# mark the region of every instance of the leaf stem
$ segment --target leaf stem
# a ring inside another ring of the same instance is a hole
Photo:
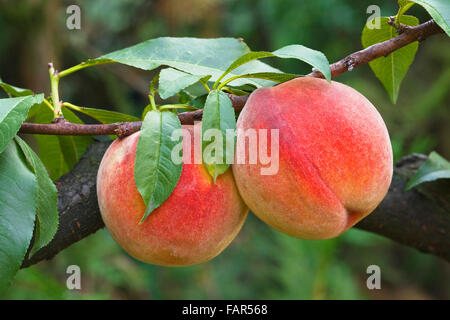
[[[153,94],[149,94],[148,96],[150,101],[150,103],[152,110],[157,111],[156,103],[154,97],[154,95]]]
[[[252,77],[251,74],[244,74],[242,75],[237,75],[229,78],[221,83],[217,88],[217,90],[220,90],[226,85],[232,81],[237,79],[242,78],[248,77],[250,78]]]
[[[62,115],[61,108],[61,104],[59,96],[59,76],[58,71],[54,68],[52,63],[49,63],[49,71],[51,90],[51,94],[53,105],[54,119],[58,118]]]
[[[61,105],[77,111],[81,111],[82,109],[82,108],[78,106],[68,102],[63,102]]]
[[[48,107],[49,107],[52,112],[54,112],[54,109],[52,105],[48,100],[44,98],[43,101],[44,104]]]
[[[59,72],[59,77],[61,78],[66,76],[77,71],[84,69],[88,67],[105,64],[111,63],[115,62],[111,60],[103,59],[105,60],[91,61],[84,62]]]
[[[208,93],[211,91],[209,87],[204,81],[200,80],[199,82],[203,85]]]

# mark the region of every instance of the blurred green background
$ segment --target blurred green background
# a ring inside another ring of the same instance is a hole
[[[397,244],[387,239],[358,230],[351,230],[336,239],[324,241],[304,241],[276,232],[251,215],[236,239],[223,253],[209,263],[185,268],[166,268],[143,264],[128,256],[112,239],[106,230],[102,230],[65,250],[53,259],[19,272],[11,288],[0,297],[4,299],[282,299],[446,299],[450,298],[450,265],[440,259]],[[368,16],[365,9],[372,4],[380,5],[383,16],[396,14],[396,1],[307,0],[169,0],[147,1],[140,0],[52,1],[0,1],[0,75],[6,83],[49,93],[47,62],[53,61],[58,69],[67,68],[84,60],[158,36],[242,37],[253,50],[274,50],[285,45],[297,43],[322,51],[332,63],[361,48],[360,33]],[[366,65],[336,78],[361,92],[376,106],[385,120],[390,133],[396,160],[412,152],[428,153],[433,150],[450,159],[450,93],[450,40],[443,35],[430,38],[421,44],[412,67],[403,81],[397,105],[392,104],[383,88]],[[61,82],[61,94],[65,100],[79,105],[104,108],[139,115],[147,103],[146,93],[152,73],[126,67],[109,65],[83,70]],[[381,267],[382,290],[368,290],[366,286],[366,268],[373,263]],[[77,264],[81,269],[82,289],[69,291],[66,287],[66,267]],[[66,8],[77,3],[81,9],[81,30],[67,30],[66,25]],[[287,72],[305,74],[310,68],[294,60],[267,60],[273,65]],[[430,17],[418,6],[409,11],[423,22]]]

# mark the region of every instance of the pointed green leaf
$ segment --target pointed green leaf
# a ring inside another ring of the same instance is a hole
[[[442,157],[434,151],[430,153],[428,158],[425,162],[419,169],[414,176],[410,178],[406,187],[405,190],[409,190],[418,185],[422,183],[427,182],[434,181],[440,179],[450,179],[450,162]]]
[[[16,97],[32,95],[34,94],[34,92],[28,89],[21,88],[13,86],[9,84],[3,82],[1,78],[0,79],[0,86],[8,95],[12,97]]]
[[[331,82],[331,72],[328,61],[326,57],[322,52],[308,48],[304,46],[300,45],[288,45],[273,52],[274,55],[280,58],[294,58],[305,62],[309,64],[322,73],[327,80]]]
[[[140,119],[134,116],[118,112],[102,109],[75,106],[73,105],[69,105],[66,107],[87,115],[92,118],[104,124],[123,122],[129,122],[140,121]]]
[[[0,250],[0,292],[4,291],[10,284],[14,276],[20,268],[33,234],[34,225],[36,213],[36,199],[37,187],[36,178],[25,162],[23,155],[14,140],[11,140],[0,155]]]
[[[34,92],[28,89],[21,88],[13,86],[3,82],[0,77],[0,87],[2,87],[5,92],[11,97],[21,97],[31,95],[35,94],[34,93]],[[27,121],[36,115],[36,111],[38,110],[41,103],[37,103],[33,105],[32,106],[29,110],[27,118],[25,121]],[[47,105],[46,108],[48,108]]]
[[[251,51],[243,41],[232,38],[200,39],[196,38],[179,38],[163,37],[146,41],[130,47],[110,53],[92,61],[103,61],[116,62],[132,66],[146,70],[152,70],[160,66],[164,65],[195,75],[203,76],[212,75],[211,81],[215,81],[228,67],[232,62],[241,56]],[[256,72],[281,72],[270,66],[259,61],[253,61],[235,70],[234,75]],[[253,84],[258,87],[273,84],[264,80],[239,79],[235,85]]]
[[[434,20],[444,31],[450,37],[450,0],[410,0],[416,3],[423,7],[430,15]]]
[[[48,175],[45,166],[33,150],[20,138],[16,135],[15,139],[26,158],[36,177],[38,190],[37,191],[37,200],[36,204],[37,208],[37,226],[35,234],[35,239],[31,254],[33,254],[38,250],[47,245],[53,238],[58,228],[57,191],[57,190],[55,185]]]
[[[399,10],[396,17],[400,17],[408,10],[414,5],[414,2],[407,0],[398,0]]]
[[[322,73],[328,81],[331,81],[331,72],[327,58],[322,52],[311,49],[301,45],[289,45],[272,52],[258,51],[260,52],[251,52],[247,53],[235,60],[217,80],[213,87],[217,87],[217,85],[222,79],[226,79],[232,77],[236,77],[236,75],[231,75],[227,77],[233,70],[250,62],[259,59],[269,57],[290,58],[294,58],[305,62],[311,65]],[[255,75],[255,72],[251,73]],[[261,72],[256,72],[257,74]]]
[[[369,65],[388,93],[393,103],[397,101],[400,85],[414,59],[418,46],[418,42],[416,41],[408,45],[393,52],[386,57],[381,57],[369,62]],[[392,38],[398,35],[395,29],[386,23],[390,19],[386,17],[380,17],[381,29],[369,29],[366,24],[362,33],[362,44],[364,48],[366,48],[376,43],[382,42]],[[403,15],[400,19],[400,22],[407,25],[414,26],[419,23],[418,19],[412,16],[407,16]]]
[[[166,99],[173,96],[182,90],[195,83],[201,80],[206,82],[210,76],[194,75],[171,68],[167,68],[160,71],[159,84],[158,90],[159,94],[162,99]]]
[[[235,113],[231,101],[224,92],[217,90],[212,90],[209,94],[206,101],[203,113],[202,124],[202,150],[203,160],[208,171],[215,181],[217,177],[227,171],[231,162],[234,158],[234,143],[235,139],[233,135],[232,141],[226,130],[236,130],[236,124]]]
[[[175,163],[172,160],[172,150],[179,143],[171,139],[173,131],[181,128],[180,122],[177,116],[171,112],[150,111],[144,118],[136,150],[134,175],[137,188],[141,195],[147,207],[146,211],[141,221],[144,221],[152,211],[161,205],[170,195],[178,182],[181,175],[182,163]]]
[[[43,94],[33,96],[27,96],[12,98],[0,99],[0,154],[9,142],[9,141],[13,139],[17,132],[18,132],[23,121],[27,118],[28,112],[32,105],[37,103],[41,103],[43,99]]]

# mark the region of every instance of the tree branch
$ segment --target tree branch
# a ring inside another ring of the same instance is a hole
[[[422,41],[433,34],[443,33],[443,30],[432,20],[414,27],[404,26],[401,34],[393,38],[383,42],[375,44],[365,49],[354,53],[329,66],[333,78],[345,72],[350,71],[377,58],[388,55],[394,51],[399,49],[415,41]],[[60,135],[116,135],[121,138],[131,134],[141,129],[142,122],[127,122],[111,124],[77,124],[65,122],[63,123],[45,124],[27,123],[23,123],[19,131],[21,133]],[[196,110],[196,111],[180,113],[178,116],[182,124],[192,124],[196,121],[201,121],[203,110]],[[228,95],[236,112],[242,110],[249,95],[238,96],[229,94]],[[323,78],[323,74],[318,71],[314,71],[306,76]]]
[[[375,44],[357,52],[353,53],[337,62],[330,65],[332,79],[345,72],[351,71],[355,68],[381,57],[386,57],[391,53],[415,41],[422,41],[435,34],[443,33],[443,30],[436,24],[434,20],[429,20],[429,21],[414,27],[405,26],[402,33],[391,39]],[[318,71],[315,71],[307,75],[314,77],[324,78],[322,74]]]
[[[423,155],[411,155],[403,159],[395,166],[393,180],[387,195],[375,211],[354,227],[376,233],[421,251],[439,256],[450,262],[450,180],[441,180],[421,185],[405,193],[404,188],[409,177],[413,175],[427,157]],[[96,177],[98,168],[104,153],[110,142],[95,142],[88,150],[71,172],[63,176],[57,183],[58,189],[59,229],[51,243],[37,252],[30,258],[24,260],[22,267],[27,267],[44,260],[51,259],[62,250],[104,227],[98,207],[96,192]]]
[[[395,165],[393,179],[388,193],[383,201],[369,216],[358,223],[355,227],[381,235],[424,252],[439,256],[450,262],[450,180],[444,179],[422,184],[406,192],[404,190],[407,182],[428,157],[424,155],[414,154],[404,158]]]

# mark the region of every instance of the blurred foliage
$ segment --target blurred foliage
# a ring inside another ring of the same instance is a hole
[[[13,285],[0,299],[196,299],[211,298],[238,299],[263,299],[450,298],[450,266],[443,260],[397,244],[375,235],[353,229],[336,239],[323,241],[303,241],[277,232],[250,215],[242,231],[229,248],[209,263],[185,268],[166,268],[143,264],[129,257],[115,243],[106,230],[102,230],[65,250],[53,259],[19,272]],[[361,48],[360,34],[368,15],[365,11],[370,4],[380,5],[383,16],[393,15],[397,10],[396,1],[353,0],[260,0],[163,0],[153,1],[133,0],[97,1],[0,0],[0,75],[5,82],[43,92],[49,93],[47,63],[52,60],[59,69],[67,68],[84,60],[152,38],[162,36],[241,37],[255,50],[273,51],[285,45],[297,43],[325,52],[330,62],[336,61]],[[450,41],[443,36],[435,36],[421,44],[414,62],[401,87],[398,102],[394,105],[367,65],[339,76],[338,81],[348,84],[362,93],[376,106],[386,122],[391,136],[395,159],[412,152],[428,153],[433,150],[450,159],[450,94]],[[108,65],[84,70],[64,79],[61,84],[61,94],[64,99],[78,105],[114,110],[139,116],[147,103],[147,89],[153,73],[121,66]],[[382,290],[367,290],[366,285],[366,267],[372,264],[380,265],[382,272]],[[65,25],[67,6],[76,3],[81,7],[82,30],[68,30]],[[80,266],[82,275],[82,290],[67,290],[65,283],[67,278],[66,267],[73,264]],[[310,71],[305,65],[293,60],[266,60],[286,72],[304,74]],[[418,5],[407,12],[423,22],[430,18]]]

